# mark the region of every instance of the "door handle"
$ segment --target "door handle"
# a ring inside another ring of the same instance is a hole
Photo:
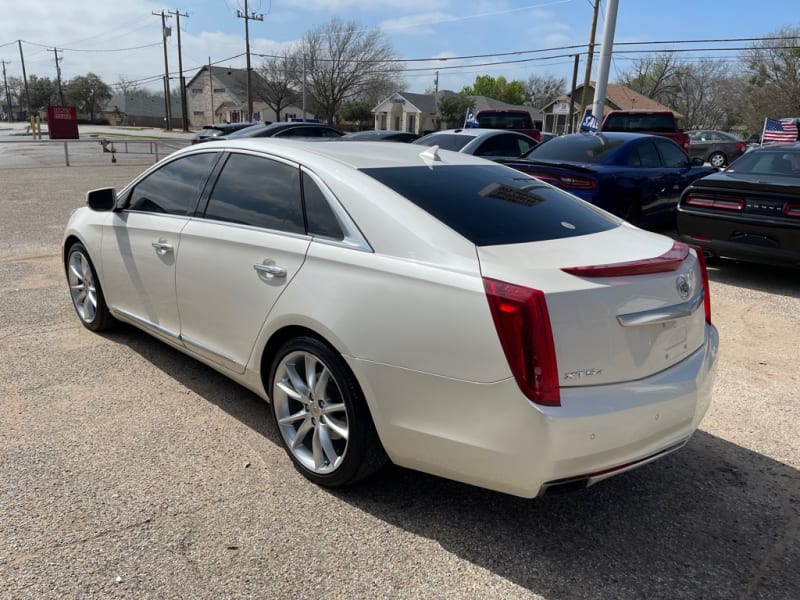
[[[160,241],[152,243],[152,247],[156,249],[157,254],[163,255],[169,252],[173,252],[174,250],[173,245]]]
[[[271,277],[278,277],[282,278],[287,276],[287,272],[285,268],[269,264],[254,264],[253,267],[257,272],[266,274]]]

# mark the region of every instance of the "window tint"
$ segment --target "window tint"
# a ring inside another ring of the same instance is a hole
[[[340,240],[344,239],[344,234],[339,223],[322,191],[308,174],[303,173],[302,177],[303,185],[303,195],[305,203],[308,232],[311,234]]]
[[[531,148],[534,144],[530,143],[522,137],[514,134],[502,134],[490,137],[480,145],[474,153],[476,156],[499,157],[517,157]]]
[[[635,145],[635,146],[629,157],[628,165],[637,168],[659,168],[662,166],[659,154],[654,144],[651,140],[646,140]]]
[[[513,112],[505,113],[480,111],[476,118],[481,128],[504,129],[533,129],[533,123],[530,114],[521,112]]]
[[[800,152],[790,152],[783,150],[775,151],[756,151],[745,153],[729,167],[728,172],[749,173],[763,175],[768,174],[785,176],[800,177]]]
[[[655,142],[661,155],[663,166],[671,168],[685,168],[689,166],[689,161],[687,155],[671,141],[659,138],[655,140]]]
[[[551,187],[531,177],[499,165],[460,165],[429,167],[395,167],[363,169],[362,171],[403,196],[478,246],[529,242],[578,236],[608,230],[618,226],[614,218],[566,193]]]
[[[295,233],[305,233],[302,211],[299,168],[265,158],[242,154],[232,154],[226,163],[215,185],[205,212],[206,218]]]
[[[599,163],[603,162],[616,150],[626,142],[622,139],[611,139],[602,135],[577,134],[554,138],[546,143],[535,146],[527,156],[528,158],[587,163]]]
[[[165,165],[149,175],[135,186],[131,194],[127,209],[131,210],[179,215],[188,215],[194,212],[199,192],[219,154],[213,151],[179,158]]]
[[[671,114],[623,114],[611,114],[607,117],[603,127],[603,131],[640,132],[644,131],[661,132],[672,132],[677,130],[676,118]]]

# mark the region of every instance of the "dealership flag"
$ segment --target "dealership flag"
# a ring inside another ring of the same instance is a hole
[[[464,123],[463,128],[479,127],[479,124],[473,113],[471,109],[468,108],[466,114]]]
[[[798,129],[795,120],[785,121],[766,118],[763,132],[762,133],[762,143],[769,142],[796,142],[798,139]]]

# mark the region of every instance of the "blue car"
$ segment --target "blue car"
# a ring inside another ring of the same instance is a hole
[[[692,159],[670,139],[645,134],[606,132],[595,134],[573,134],[560,136],[535,147],[518,159],[498,161],[508,166],[536,177],[567,191],[636,225],[674,225],[677,203],[684,189],[695,180],[718,171],[717,167],[705,167],[701,159]]]

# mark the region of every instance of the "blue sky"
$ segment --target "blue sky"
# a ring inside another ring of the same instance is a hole
[[[459,90],[482,74],[525,80],[530,74],[555,75],[571,80],[573,58],[565,57],[489,66],[474,66],[478,63],[568,54],[577,50],[559,50],[493,59],[453,59],[469,55],[553,49],[588,42],[594,0],[249,0],[248,10],[264,16],[263,21],[250,21],[251,51],[270,54],[302,38],[306,31],[335,17],[355,21],[365,29],[380,28],[401,58],[451,59],[411,64],[407,66],[439,68],[439,88]],[[163,10],[189,12],[189,18],[181,18],[183,63],[187,78],[210,59],[214,62],[244,52],[244,20],[236,17],[237,11],[244,11],[244,0],[179,0],[171,7],[144,0],[109,0],[103,4],[76,0],[30,0],[10,18],[0,19],[0,60],[5,60],[8,75],[21,76],[18,39],[22,40],[28,75],[56,77],[52,47],[65,48],[61,65],[64,80],[93,70],[111,84],[124,78],[145,81],[146,87],[159,87],[153,78],[163,73],[160,18],[151,14]],[[765,36],[785,26],[800,26],[800,11],[793,15],[788,0],[620,0],[615,40],[619,42],[645,42]],[[422,92],[433,87],[434,72],[406,72],[406,91]],[[632,54],[616,54],[612,66],[610,80],[631,66]],[[177,31],[172,17],[173,35],[168,45],[170,71],[177,70]],[[736,53],[717,50],[698,51],[695,56],[735,58]],[[628,47],[666,50],[690,47],[687,43]],[[244,57],[222,62],[227,66],[243,67]],[[693,47],[712,48],[742,45],[713,43]],[[599,42],[606,10],[602,10],[597,34]],[[583,79],[584,66],[581,62],[579,81]]]

